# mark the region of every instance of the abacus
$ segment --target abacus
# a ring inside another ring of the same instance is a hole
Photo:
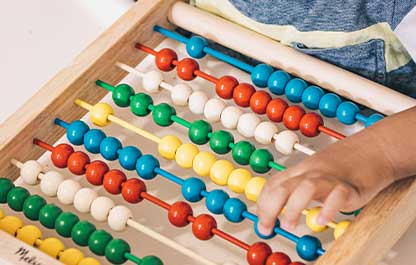
[[[393,185],[381,193],[362,210],[340,216],[325,226],[319,226],[315,220],[320,210],[317,204],[303,211],[305,224],[292,233],[281,229],[278,218],[272,235],[261,235],[257,229],[255,202],[269,176],[318,151],[323,146],[339,140],[392,114],[416,105],[415,100],[375,83],[301,53],[223,19],[180,1],[143,0],[137,3],[112,26],[1,126],[0,173],[0,203],[9,205],[2,210],[22,212],[24,217],[56,233],[45,239],[37,226],[23,224],[20,218],[0,213],[0,229],[37,248],[63,263],[81,265],[130,262],[143,265],[176,264],[274,264],[295,265],[308,263],[337,265],[352,264],[377,264],[416,217],[416,210],[409,206],[416,200],[414,179],[409,178]],[[215,48],[214,42],[262,62],[256,65],[251,65]],[[175,31],[177,26],[195,34],[189,37]],[[363,105],[376,112],[370,115],[362,111]]]

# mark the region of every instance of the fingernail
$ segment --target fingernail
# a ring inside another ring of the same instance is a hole
[[[327,225],[329,221],[325,216],[319,215],[318,214],[317,221],[318,225],[325,226]]]
[[[267,235],[271,234],[272,230],[271,229],[266,227],[259,223],[258,226],[258,231],[263,235]]]
[[[282,220],[281,227],[286,230],[290,231],[294,230],[295,226],[293,223],[289,222],[286,220]]]

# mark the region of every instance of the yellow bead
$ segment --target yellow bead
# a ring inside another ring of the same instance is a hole
[[[34,246],[37,239],[43,238],[42,237],[42,233],[39,229],[39,228],[33,225],[28,225],[24,226],[20,229],[17,232],[16,238],[30,245]]]
[[[3,210],[0,209],[0,219],[2,219],[6,216],[5,215],[3,211]]]
[[[233,191],[237,193],[243,193],[248,182],[252,177],[252,174],[247,170],[242,168],[238,168],[238,169],[233,170],[229,176],[228,181],[228,187]]]
[[[175,158],[178,165],[182,167],[183,168],[192,168],[193,162],[193,160],[198,153],[199,153],[199,149],[196,145],[189,143],[185,143],[187,144],[183,144],[177,149]]]
[[[58,256],[65,248],[64,244],[58,239],[56,238],[51,238],[53,237],[45,239],[40,245],[38,249],[50,256],[54,258],[57,258]]]
[[[314,232],[322,232],[326,230],[327,228],[327,226],[323,226],[318,224],[317,222],[317,218],[321,210],[321,207],[316,207],[309,209],[306,215],[306,223],[309,228]]]
[[[258,197],[260,194],[266,182],[266,179],[262,177],[254,177],[250,179],[245,187],[245,194],[247,198],[251,201],[252,201],[256,202]]]
[[[89,257],[83,259],[77,264],[80,265],[100,265],[100,264],[96,259]]]
[[[232,163],[226,160],[217,160],[212,166],[210,172],[210,177],[213,182],[218,185],[222,186],[227,185],[229,176],[234,169]]]
[[[196,155],[193,161],[193,168],[196,174],[200,176],[207,177],[210,175],[210,170],[213,164],[217,161],[215,155],[209,152],[203,151],[205,152],[201,152]]]
[[[348,227],[351,223],[352,222],[348,220],[344,220],[344,221],[339,222],[336,226],[334,230],[334,238],[337,239],[344,234],[344,233]]]
[[[0,229],[14,236],[15,236],[19,228],[20,229],[23,225],[23,223],[18,217],[14,216],[5,216],[4,218],[0,220]]]
[[[78,265],[83,258],[84,258],[84,254],[79,250],[74,248],[69,248],[65,250],[59,255],[59,261],[60,261],[66,265]]]
[[[93,123],[98,126],[105,126],[109,124],[111,123],[108,119],[109,115],[113,115],[114,113],[113,109],[109,104],[105,103],[96,103],[98,104],[94,105],[90,111],[90,118]]]
[[[171,160],[175,159],[175,155],[177,150],[181,145],[182,144],[181,140],[177,137],[175,136],[169,135],[162,138],[158,145],[158,151],[160,155],[166,159]]]

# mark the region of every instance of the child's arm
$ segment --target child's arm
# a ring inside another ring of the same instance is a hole
[[[257,206],[257,212],[259,216],[259,231],[264,234],[270,234],[275,223],[276,218],[285,206],[281,225],[287,229],[293,229],[299,219],[302,210],[306,208],[312,200],[323,202],[323,208],[317,220],[319,224],[326,225],[335,215],[339,211],[353,211],[363,206],[384,188],[396,180],[409,176],[416,175],[416,107],[410,109],[387,118],[354,135],[330,145],[325,149],[306,159],[297,165],[273,176],[266,184],[258,200]]]

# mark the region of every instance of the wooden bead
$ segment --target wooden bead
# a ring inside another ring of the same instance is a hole
[[[216,220],[211,216],[206,214],[202,214],[198,216],[197,216],[194,221],[192,225],[192,231],[195,236],[196,237],[201,240],[207,240],[211,239],[214,235],[212,232],[213,229],[217,227],[217,225]]]
[[[216,98],[210,98],[206,103],[204,109],[204,117],[205,115],[207,121],[210,122],[216,122],[220,121],[222,112],[225,108],[226,106],[224,102],[220,99]]]
[[[266,121],[264,121],[257,125],[255,129],[254,134],[255,140],[261,144],[270,144],[272,141],[274,135],[278,132],[278,128],[277,127],[274,123]]]
[[[94,105],[90,111],[90,118],[93,123],[98,126],[102,127],[110,124],[111,123],[108,119],[109,116],[114,114],[114,110],[113,109],[109,104],[105,103],[98,103]]]
[[[247,107],[250,105],[250,101],[251,97],[255,92],[256,91],[254,87],[252,85],[245,83],[241,83],[234,88],[233,95],[234,102],[239,106],[242,107]]]
[[[268,105],[272,98],[271,98],[270,94],[264,91],[255,91],[257,92],[253,93],[250,99],[250,107],[252,110],[254,112],[258,114],[264,114],[266,113],[266,109]]]
[[[47,171],[43,176],[40,183],[40,188],[43,193],[47,196],[52,197],[57,195],[57,192],[60,185],[65,179],[63,175],[61,173],[54,171]]]
[[[73,204],[75,196],[76,193],[81,189],[81,185],[77,182],[71,179],[68,179],[64,181],[59,185],[57,193],[57,197],[60,202],[65,205],[69,205]]]
[[[89,257],[83,259],[77,264],[80,265],[100,265],[100,262],[93,258]]]
[[[191,207],[188,203],[182,201],[178,201],[173,204],[172,205],[168,211],[168,219],[171,224],[177,227],[183,227],[189,224],[189,222],[188,217],[193,215],[193,211]]]
[[[274,136],[275,143],[274,144],[277,151],[285,155],[287,155],[291,154],[294,150],[294,145],[300,141],[298,136],[295,132],[287,130],[284,130]]]
[[[174,69],[175,67],[174,62],[177,61],[178,57],[176,53],[176,52],[171,49],[167,48],[164,48],[156,53],[155,58],[155,63],[158,68],[163,71],[170,71]]]
[[[238,121],[240,117],[243,113],[241,109],[237,107],[233,106],[228,106],[222,111],[221,116],[221,122],[224,127],[228,129],[236,129],[237,127]]]
[[[266,265],[290,265],[291,261],[291,259],[285,253],[281,252],[274,252],[267,258]]]
[[[195,157],[199,152],[199,150],[197,146],[193,144],[187,143],[188,144],[183,144],[177,149],[175,159],[178,165],[184,168],[192,168],[193,164],[193,161]]]
[[[291,130],[298,130],[300,122],[305,113],[305,112],[301,107],[294,105],[296,106],[291,106],[286,109],[283,116],[283,122],[286,127]]]
[[[256,127],[260,124],[261,120],[260,119],[256,114],[252,113],[245,113],[240,116],[237,126],[237,131],[243,136],[249,138],[254,136],[254,134]]]
[[[82,188],[75,194],[73,203],[75,209],[82,213],[86,213],[90,212],[90,208],[93,201],[98,197],[97,193],[93,190],[89,188]]]
[[[150,93],[155,93],[159,92],[160,88],[160,85],[163,80],[163,78],[162,74],[158,71],[152,70],[153,71],[146,72],[143,77],[142,80],[142,85],[144,90]]]
[[[321,116],[313,112],[309,113],[306,113],[301,119],[299,124],[299,128],[303,135],[310,137],[314,137],[318,135],[319,135],[320,131],[319,132],[319,127],[323,125],[323,120]]]
[[[337,239],[343,235],[351,223],[352,222],[348,220],[344,220],[344,221],[339,222],[336,226],[334,230],[334,238]]]
[[[247,198],[251,201],[256,202],[258,197],[260,194],[266,182],[266,179],[262,177],[252,177],[247,183],[244,191]]]
[[[142,192],[146,192],[146,187],[145,183],[141,180],[137,178],[131,178],[123,183],[122,186],[122,190],[121,192],[123,197],[127,202],[132,203],[137,203],[141,201],[143,199],[141,195]]]
[[[90,211],[93,218],[98,221],[103,222],[107,220],[109,212],[115,205],[114,201],[109,198],[105,196],[98,196],[91,204]]]
[[[6,216],[0,220],[0,230],[2,230],[7,233],[13,236],[15,236],[17,232],[23,225],[23,223],[20,218],[19,218],[15,216]]]
[[[323,226],[318,224],[317,222],[317,218],[321,210],[321,207],[316,207],[309,209],[306,215],[306,223],[309,228],[314,232],[322,232],[326,230],[327,228],[327,226]]]
[[[285,111],[288,107],[288,105],[284,100],[277,98],[275,98],[268,103],[266,110],[266,114],[268,118],[272,121],[276,122],[280,122],[283,120],[283,116],[285,112]]]
[[[24,163],[23,164],[20,170],[20,173],[23,180],[26,184],[30,185],[34,185],[38,182],[38,178],[39,174],[43,171],[43,169],[40,163],[34,160],[29,160]]]
[[[18,229],[16,234],[16,238],[28,244],[29,245],[34,246],[37,240],[41,238],[42,238],[42,233],[39,229],[38,227],[31,225],[26,225],[19,229]]]
[[[130,209],[123,205],[118,205],[116,206],[110,210],[108,217],[108,224],[111,229],[115,231],[122,231],[126,228],[127,224],[127,221],[133,217],[132,213]]]
[[[227,76],[223,76],[217,81],[215,89],[218,96],[224,99],[229,99],[233,98],[233,94],[234,88],[238,85],[238,81],[235,77],[229,76],[225,75]]]
[[[180,139],[176,136],[171,135],[167,135],[162,138],[158,145],[158,151],[160,155],[166,159],[171,160],[175,159],[177,149],[182,145],[182,143]]]
[[[59,254],[59,261],[66,265],[78,265],[80,261],[84,258],[84,254],[79,250],[74,248],[69,248],[67,249],[66,249]]]
[[[210,170],[210,179],[216,184],[222,186],[227,185],[229,176],[234,169],[234,167],[230,161],[226,160],[217,160],[212,166]]]
[[[76,175],[81,175],[85,173],[86,167],[90,162],[89,156],[85,153],[81,151],[78,151],[71,154],[68,159],[67,164],[69,171]]]
[[[188,106],[190,111],[195,114],[202,114],[204,113],[205,105],[207,102],[209,98],[208,97],[204,92],[200,91],[194,91],[189,97]]]
[[[265,243],[261,242],[257,242],[250,246],[249,250],[247,251],[247,255],[246,255],[248,263],[251,265],[263,265],[265,264],[267,259],[272,253],[272,251],[269,245]]]
[[[85,172],[85,176],[89,183],[93,184],[94,185],[102,185],[103,180],[104,176],[109,170],[109,168],[107,164],[102,161],[98,160],[95,160],[90,163],[87,167]]]
[[[186,106],[188,103],[189,98],[193,91],[193,89],[187,84],[182,83],[175,85],[170,92],[171,94],[172,103],[178,106]]]
[[[104,175],[103,184],[103,185],[106,190],[107,191],[112,194],[118,194],[121,192],[121,188],[122,184],[123,183],[127,180],[126,176],[122,171],[115,169],[109,171]]]
[[[65,247],[64,245],[59,239],[50,237],[43,240],[41,244],[40,244],[38,248],[43,252],[52,257],[56,259],[63,250],[64,252]]]
[[[193,169],[195,173],[202,177],[206,177],[210,175],[210,170],[212,166],[217,160],[214,154],[204,151],[205,152],[201,152],[196,155],[193,161]]]
[[[199,70],[199,65],[196,60],[189,58],[185,58],[178,62],[177,68],[176,66],[177,74],[181,79],[182,79],[186,81],[190,81],[194,79],[196,77],[195,72],[195,71]]]
[[[247,184],[252,177],[252,174],[248,170],[241,168],[237,168],[239,169],[234,169],[230,174],[228,178],[228,187],[233,191],[237,193],[243,193],[245,189]]]
[[[66,168],[67,166],[67,162],[69,157],[74,151],[74,150],[71,145],[65,144],[59,144],[52,150],[51,155],[51,159],[54,165],[59,168]]]

